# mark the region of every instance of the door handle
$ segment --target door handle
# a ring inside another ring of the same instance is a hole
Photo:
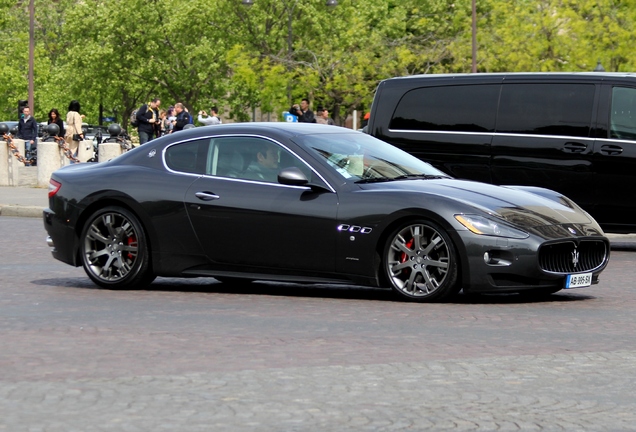
[[[213,193],[209,192],[196,192],[195,195],[198,198],[204,201],[210,201],[215,200],[220,198],[219,196]]]
[[[565,151],[575,153],[580,153],[586,150],[588,145],[576,142],[568,142],[566,143],[565,143],[562,150]]]
[[[602,154],[611,155],[617,155],[622,153],[623,152],[623,148],[617,145],[613,145],[607,144],[601,146],[600,151]]]

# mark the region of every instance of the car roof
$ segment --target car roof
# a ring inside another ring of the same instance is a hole
[[[347,128],[311,123],[271,122],[247,122],[245,123],[230,123],[218,125],[197,127],[188,129],[171,134],[171,136],[181,139],[199,136],[203,130],[216,134],[231,133],[241,133],[268,134],[277,133],[289,137],[293,136],[317,134],[356,133],[360,133]]]

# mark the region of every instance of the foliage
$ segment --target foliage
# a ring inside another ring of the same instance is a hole
[[[162,98],[163,107],[181,101],[193,112],[217,105],[224,117],[239,121],[277,119],[293,103],[304,97],[328,108],[339,125],[355,110],[368,111],[376,85],[388,77],[424,73],[471,72],[471,0],[340,0],[335,8],[326,8],[324,0],[256,0],[250,9],[237,0],[220,1],[192,0],[177,4],[168,0],[35,0],[35,115],[43,121],[49,109],[55,107],[65,114],[70,99],[79,99],[89,122],[98,123],[100,104],[106,115],[115,115],[126,126],[130,112],[152,97]],[[608,71],[633,71],[636,66],[630,43],[636,39],[636,0],[520,0],[513,2],[477,0],[478,71],[591,71],[599,59]],[[29,0],[0,0],[0,42],[4,48],[5,67],[0,70],[0,115],[6,119],[15,119],[18,99],[28,99]]]

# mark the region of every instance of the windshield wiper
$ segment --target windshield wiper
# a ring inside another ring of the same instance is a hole
[[[443,175],[421,174],[404,174],[406,175],[401,175],[393,178],[392,180],[399,180],[420,179],[444,179],[451,178],[451,177]]]
[[[406,174],[404,175],[400,175],[393,178],[386,177],[382,177],[361,179],[355,182],[358,184],[363,183],[367,183],[386,182],[400,180],[423,179],[447,179],[452,177],[443,175],[421,174]]]
[[[354,182],[357,184],[366,183],[385,182],[393,181],[394,179],[393,178],[383,177],[377,177],[375,178],[369,178],[361,179]]]

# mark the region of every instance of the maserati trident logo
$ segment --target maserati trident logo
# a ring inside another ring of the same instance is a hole
[[[579,261],[579,253],[576,247],[575,246],[574,250],[571,255],[572,255],[572,263],[574,268],[576,269],[577,266]]]

